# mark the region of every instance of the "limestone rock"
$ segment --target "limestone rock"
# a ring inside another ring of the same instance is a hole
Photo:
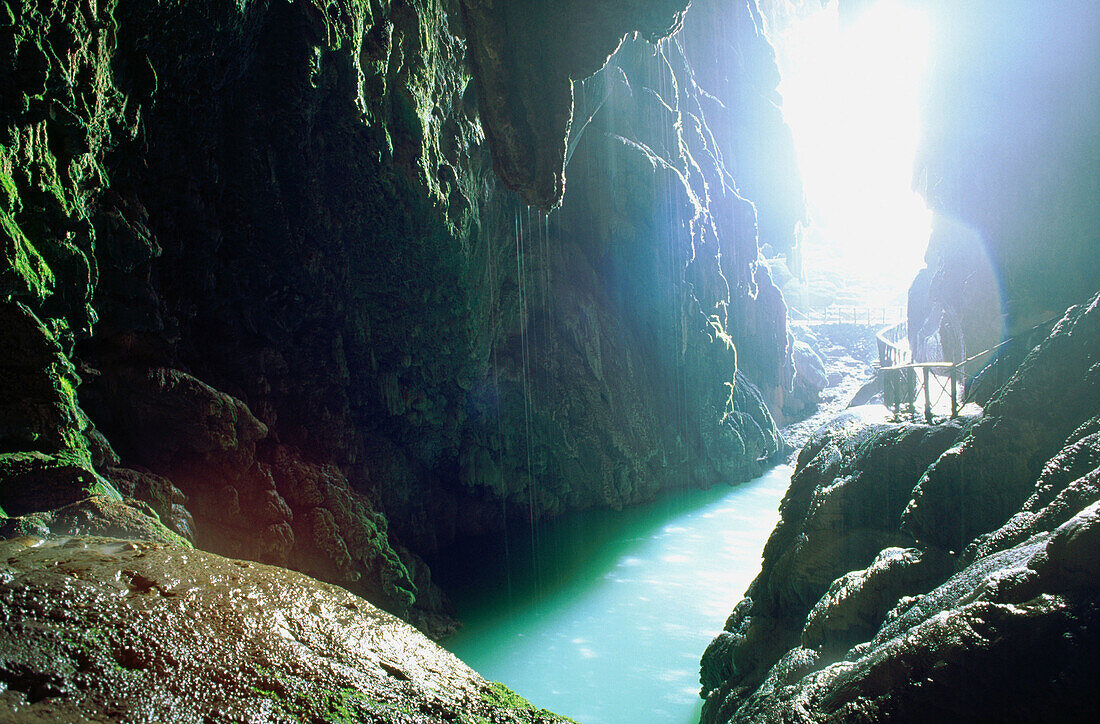
[[[950,0],[922,2],[932,28],[950,28],[950,32],[933,32],[928,56],[937,62],[930,67],[921,112],[924,125],[915,178],[927,179],[925,198],[931,209],[974,233],[984,250],[979,265],[964,266],[969,252],[960,256],[960,266],[940,268],[933,258],[932,273],[962,281],[969,277],[996,282],[979,293],[1001,301],[990,306],[966,287],[945,284],[940,301],[963,315],[961,331],[970,332],[975,322],[986,325],[985,338],[1000,336],[1003,328],[1016,332],[1055,314],[1100,289],[1100,271],[1094,263],[1100,218],[1092,183],[1100,170],[1095,141],[1100,124],[1100,90],[1092,80],[1100,60],[1100,50],[1094,40],[1100,32],[1100,14],[1091,0],[1070,0],[1054,5],[1036,5],[1025,0],[976,0],[964,6]],[[999,79],[1033,77],[1034,83],[1007,83]]]
[[[1041,722],[1055,710],[1059,719],[1083,722],[1092,716],[1089,692],[1099,682],[1096,593],[1100,568],[1100,485],[1100,443],[1095,352],[1100,330],[1095,323],[1098,296],[1068,312],[988,405],[982,418],[963,425],[961,440],[942,432],[939,456],[921,476],[918,465],[907,477],[920,477],[904,513],[893,509],[889,526],[904,541],[906,531],[919,532],[919,542],[909,537],[906,549],[884,548],[865,569],[839,574],[826,590],[798,584],[808,578],[793,576],[823,557],[813,535],[822,514],[799,484],[838,432],[820,434],[803,450],[780,523],[768,544],[763,570],[703,658],[704,722],[760,722],[925,721],[937,717],[974,722],[1005,718]],[[852,486],[843,469],[846,455],[836,454],[816,497]],[[897,427],[894,436],[879,431],[880,457],[908,447]],[[830,538],[843,541],[862,529],[836,515]],[[853,460],[858,475],[873,469],[874,446],[867,445]],[[802,552],[795,566],[781,567],[787,549]],[[800,637],[792,635],[795,625],[794,620],[804,617]],[[813,606],[800,604],[823,592]]]
[[[803,647],[835,658],[853,646],[868,639],[877,631],[889,612],[903,595],[922,590],[944,578],[951,570],[950,559],[934,549],[923,551],[915,549],[886,548],[879,552],[868,568],[848,573],[836,579],[807,616],[801,639]]]
[[[0,509],[11,515],[17,516],[38,511],[45,511],[72,503],[91,494],[118,497],[118,493],[109,482],[97,474],[86,461],[67,455],[54,456],[36,452],[19,452],[0,455]]]
[[[1042,531],[1049,530],[1065,522],[1083,507],[1100,499],[1100,433],[1088,431],[1096,428],[1098,418],[1094,418],[1069,436],[1064,449],[1047,462],[1035,484],[1034,491],[1016,513],[997,530],[979,536],[964,550],[964,559],[971,560],[1019,543]]]
[[[731,101],[723,120],[767,138],[784,134],[774,100],[775,67],[749,7],[735,8],[736,30],[719,41],[744,51],[732,83],[708,90],[692,81],[695,59],[677,43],[648,43],[680,26],[687,0],[509,3],[438,0],[356,3],[315,0],[269,3],[11,0],[0,23],[0,53],[16,71],[0,76],[0,209],[3,213],[1,292],[0,354],[18,357],[0,376],[0,451],[34,459],[40,486],[0,484],[16,513],[73,503],[111,481],[202,549],[305,569],[410,617],[446,616],[446,602],[416,557],[464,535],[501,530],[506,515],[525,522],[575,507],[632,505],[671,487],[729,482],[754,475],[782,446],[759,386],[785,385],[791,375],[782,296],[758,262],[756,207],[779,248],[792,199],[750,201],[736,191],[739,180],[762,189],[770,151],[716,137],[705,121],[718,97]],[[557,203],[567,157],[579,194],[548,221],[504,185],[522,185],[541,206]],[[598,71],[619,44],[622,65]],[[567,127],[573,90],[579,99],[577,122]],[[610,91],[606,114],[589,117]],[[606,182],[621,167],[624,184]]]
[[[345,720],[405,723],[479,719],[500,722],[566,722],[560,717],[535,708],[500,685],[485,681],[460,661],[399,620],[342,589],[288,571],[175,546],[100,538],[78,537],[48,542],[25,538],[0,543],[0,717],[49,722],[128,720],[283,722]]]
[[[957,722],[978,722],[999,719],[1043,721],[1055,710],[1061,721],[1088,721],[1092,708],[1085,694],[1098,683],[1095,594],[1096,569],[1087,563],[1066,576],[1050,559],[1059,557],[1060,541],[1081,541],[1073,553],[1094,564],[1096,560],[1095,511],[1088,511],[1052,535],[1048,533],[1001,553],[974,562],[882,626],[867,645],[854,650],[843,660],[791,680],[787,686],[762,687],[742,704],[729,721],[839,722],[857,720],[928,721],[930,717],[944,717]]]
[[[549,210],[559,204],[564,193],[567,137],[573,117],[573,81],[581,80],[601,69],[626,35],[639,31],[651,40],[667,36],[679,28],[688,3],[683,0],[600,0],[596,2],[539,0],[532,2],[461,0],[477,93],[478,104],[492,153],[494,169],[507,186],[518,192],[528,204]]]
[[[0,527],[0,537],[9,538],[28,535],[46,537],[93,536],[145,541],[152,541],[187,546],[187,540],[164,525],[155,511],[143,502],[130,499],[121,501],[105,496],[95,496],[46,512],[29,514],[24,517],[5,519]]]
[[[962,443],[933,464],[921,480],[904,515],[903,525],[915,538],[946,549],[961,551],[974,537],[1000,526],[1024,504],[1045,463],[1057,453],[1069,434],[1100,411],[1100,368],[1095,359],[1096,342],[1100,337],[1100,296],[1094,296],[1086,303],[1070,308],[1046,340],[1027,357],[999,394],[987,406],[985,414]],[[969,504],[980,499],[981,505]]]
[[[762,569],[724,626],[726,632],[714,640],[702,658],[703,693],[716,702],[734,700],[757,687],[782,653],[798,643],[803,628],[809,627],[808,640],[817,643],[820,636],[817,632],[852,582],[833,582],[850,570],[871,566],[862,577],[879,578],[874,562],[880,550],[912,542],[897,531],[899,518],[920,475],[961,433],[958,425],[867,426],[859,422],[855,416],[845,412],[818,431],[800,453],[791,486],[780,505],[781,520],[764,548]],[[822,607],[812,626],[805,622],[817,604]],[[832,588],[837,585],[833,602],[818,603]],[[884,573],[892,567],[884,560],[878,566]]]
[[[0,346],[0,449],[9,452],[24,450],[52,455],[67,454],[90,465],[86,443],[82,434],[87,425],[87,418],[78,406],[74,391],[79,379],[56,334],[28,307],[18,302],[0,300],[0,327],[4,334],[4,344]]]

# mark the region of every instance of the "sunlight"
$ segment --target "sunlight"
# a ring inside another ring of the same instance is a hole
[[[931,227],[931,213],[912,187],[913,163],[919,137],[918,92],[926,61],[929,32],[927,18],[919,11],[890,0],[881,0],[848,25],[840,22],[836,3],[794,23],[771,41],[775,45],[783,79],[778,89],[783,97],[785,118],[792,129],[814,232],[811,237],[824,240],[827,252],[853,277],[895,279],[906,287],[921,266]]]

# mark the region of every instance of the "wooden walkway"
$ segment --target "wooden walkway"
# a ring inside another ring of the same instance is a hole
[[[964,366],[993,351],[988,350],[960,363],[940,362],[916,363],[912,361],[908,340],[907,323],[901,322],[885,328],[876,335],[879,354],[879,373],[884,395],[884,404],[894,412],[895,418],[902,418],[903,411],[911,417],[916,417],[916,405],[919,398],[923,396],[924,418],[930,425],[934,420],[933,410],[943,394],[950,395],[950,418],[957,418],[960,408],[960,382],[964,377]],[[936,400],[933,400],[933,382],[936,386]]]

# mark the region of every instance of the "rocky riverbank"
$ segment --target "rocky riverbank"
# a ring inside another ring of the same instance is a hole
[[[786,423],[781,429],[781,435],[791,455],[790,463],[794,463],[798,453],[809,441],[812,434],[827,420],[847,408],[861,389],[875,378],[874,364],[878,358],[875,336],[880,326],[847,323],[811,325],[796,323],[791,325],[793,342],[792,346],[796,372],[788,405]]]
[[[345,590],[284,569],[220,557],[183,546],[83,536],[50,540],[22,537],[0,543],[0,721],[87,722],[367,722],[402,724],[441,722],[566,724],[566,719],[535,708],[500,684],[489,682],[408,625]]]
[[[1091,693],[1100,682],[1097,587],[1100,570],[1100,386],[1100,298],[1070,309],[979,417],[933,426],[906,424],[868,425],[844,415],[816,433],[799,455],[797,468],[781,508],[781,520],[765,548],[762,570],[702,658],[703,722],[806,722],[867,720],[916,721],[1080,720],[1092,715]]]

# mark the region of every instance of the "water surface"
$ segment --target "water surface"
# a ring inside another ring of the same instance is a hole
[[[500,536],[455,551],[432,566],[438,579],[452,594],[465,628],[445,645],[488,679],[501,681],[538,705],[588,724],[697,723],[700,709],[698,674],[700,656],[758,571],[763,545],[778,519],[778,505],[789,483],[791,468],[783,464],[754,480],[737,486],[674,492],[653,503],[622,511],[586,511],[569,514],[541,527],[533,537],[530,531],[514,531],[508,538],[507,552]]]

